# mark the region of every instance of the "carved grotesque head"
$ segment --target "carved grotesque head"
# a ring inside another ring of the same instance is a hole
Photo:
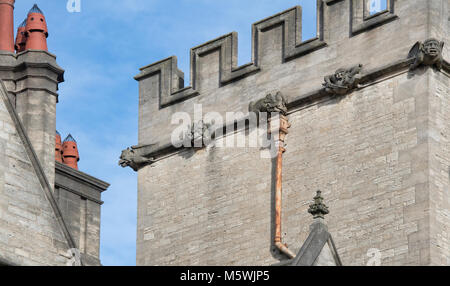
[[[345,69],[341,68],[342,69],[338,69],[335,74],[335,77],[338,82],[342,82],[344,80],[346,72],[348,72]]]
[[[443,46],[443,42],[439,42],[438,40],[434,39],[429,39],[425,41],[423,45],[423,50],[425,54],[431,57],[436,57],[440,55],[442,51]]]
[[[132,162],[132,160],[134,152],[129,148],[127,149],[122,151],[122,153],[120,157],[119,165],[125,168],[125,167],[130,166],[130,165]]]
[[[276,94],[268,94],[266,97],[265,103],[266,107],[266,112],[276,112],[280,113],[284,115],[287,113],[286,101],[284,97],[281,92],[277,92]]]

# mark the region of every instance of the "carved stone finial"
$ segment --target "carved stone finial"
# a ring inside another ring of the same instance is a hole
[[[132,148],[126,148],[128,149],[122,151],[122,153],[120,157],[119,165],[123,167],[123,168],[130,167],[135,171],[137,171],[144,166],[151,164],[155,162],[153,158],[148,158],[144,157],[141,153],[146,149],[137,149],[134,147],[130,147]]]
[[[324,219],[325,215],[329,214],[329,212],[328,208],[323,202],[323,198],[321,195],[321,191],[317,191],[317,194],[315,198],[314,196],[314,204],[311,204],[309,208],[308,212],[314,216],[314,220],[315,219],[319,218]]]
[[[332,75],[327,76],[324,78],[325,82],[323,85],[325,87],[325,91],[330,94],[337,95],[343,95],[348,93],[352,90],[357,87],[361,79],[360,73],[362,69],[362,64],[353,67],[349,69],[340,68]]]
[[[408,58],[415,58],[414,62],[410,65],[410,71],[422,65],[435,67],[440,71],[444,62],[442,52],[445,43],[433,38],[431,38],[423,42],[417,42],[409,52]]]
[[[286,116],[288,111],[287,108],[285,99],[281,92],[277,92],[275,95],[271,94],[269,94],[264,98],[256,102],[257,103],[252,102],[250,103],[249,110],[251,112],[258,113],[262,112],[273,113],[279,113],[282,115]]]

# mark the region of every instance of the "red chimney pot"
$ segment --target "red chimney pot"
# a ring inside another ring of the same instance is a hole
[[[0,0],[0,51],[14,52],[14,8],[15,0]]]
[[[69,134],[65,140],[64,139],[63,148],[63,163],[72,168],[78,170],[78,162],[80,158],[76,142],[70,134]]]
[[[26,18],[18,28],[17,33],[15,45],[15,49],[17,53],[19,53],[25,50],[26,42],[26,34],[25,36],[26,28]]]
[[[43,50],[48,51],[47,44],[48,31],[46,22],[45,17],[41,11],[36,4],[35,4],[29,13],[27,17],[26,30],[26,35],[27,37],[25,50]]]
[[[60,134],[56,131],[55,144],[56,142],[55,149],[55,160],[58,162],[63,163],[62,156],[62,145],[61,138]]]

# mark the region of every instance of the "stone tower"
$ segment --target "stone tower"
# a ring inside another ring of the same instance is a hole
[[[317,37],[306,41],[301,36],[302,7],[295,7],[253,24],[252,62],[237,67],[237,33],[231,33],[191,49],[190,85],[184,86],[183,73],[177,67],[177,58],[173,56],[142,68],[136,79],[139,83],[139,144],[122,152],[120,165],[133,167],[138,173],[138,210],[137,265],[261,265],[286,264],[292,253],[298,257],[301,246],[307,238],[311,218],[307,212],[309,200],[318,188],[326,196],[330,212],[327,223],[343,265],[371,265],[372,253],[378,253],[381,265],[450,265],[449,239],[450,217],[449,195],[450,141],[450,69],[449,58],[450,0],[386,0],[386,10],[371,12],[368,0],[318,0]],[[261,148],[247,147],[226,148],[215,145],[194,148],[174,143],[173,138],[196,138],[173,136],[175,130],[202,120],[207,129],[199,127],[197,134],[215,134],[212,144],[224,138],[234,140],[234,136],[250,140],[249,110],[284,111],[290,128],[285,140],[287,148],[281,149],[283,170],[277,159],[261,158]],[[281,244],[276,246],[277,210],[281,210]],[[234,112],[235,116],[227,119],[226,112]],[[275,195],[283,187],[282,199]]]
[[[80,265],[99,265],[100,215],[101,193],[107,189],[109,184],[77,170],[75,162],[64,164],[60,141],[56,135],[56,105],[58,101],[58,85],[64,81],[64,70],[59,67],[56,61],[56,56],[48,52],[47,45],[48,30],[44,14],[37,5],[33,6],[26,19],[18,29],[16,40],[14,43],[14,0],[0,0],[0,179],[0,265]]]

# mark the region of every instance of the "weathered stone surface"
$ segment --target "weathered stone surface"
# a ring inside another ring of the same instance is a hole
[[[297,255],[288,265],[293,266],[342,266],[342,263],[337,252],[334,242],[331,235],[328,231],[328,229],[322,218],[315,218],[314,221],[310,227],[310,232],[306,240],[300,249],[299,253]]]
[[[120,155],[119,165],[123,167],[123,168],[128,167],[132,168],[135,171],[137,171],[144,166],[152,164],[154,162],[154,158],[143,157],[150,152],[152,145],[148,145],[150,146],[141,146],[143,147],[134,146],[130,148],[123,150],[121,156]]]
[[[279,92],[275,93],[277,94],[270,94],[266,95],[266,97],[254,103],[250,101],[249,110],[250,112],[259,113],[259,112],[274,113],[279,113],[285,116],[287,115],[288,110],[286,104],[286,100],[283,95]]]
[[[324,190],[331,213],[326,221],[344,265],[366,265],[369,261],[368,250],[379,249],[382,265],[446,265],[450,257],[447,234],[449,211],[447,186],[449,167],[446,111],[449,95],[448,44],[443,47],[444,62],[441,71],[423,65],[409,72],[408,52],[415,43],[430,38],[449,39],[449,0],[425,1],[389,0],[388,11],[374,16],[364,16],[363,1],[324,1],[320,6],[319,40],[327,45],[292,58],[285,58],[284,27],[271,21],[276,18],[289,17],[291,10],[254,24],[263,25],[254,44],[256,70],[226,84],[221,83],[221,53],[217,50],[196,54],[192,76],[197,94],[163,106],[160,100],[182,90],[159,85],[177,78],[154,70],[155,66],[145,68],[140,77],[139,145],[154,144],[167,147],[174,126],[169,125],[172,114],[183,111],[193,114],[195,104],[202,104],[204,113],[217,112],[225,117],[225,112],[248,112],[249,102],[256,102],[268,94],[282,93],[288,102],[299,102],[287,112],[292,128],[286,140],[288,146],[283,163],[283,239],[296,253],[308,236],[311,219],[307,212],[311,193],[318,189]],[[259,148],[212,148],[201,150],[184,150],[139,170],[137,265],[273,265],[281,259],[273,253],[273,217],[274,163],[269,159],[262,159]],[[322,88],[323,78],[340,67],[356,66],[364,64],[360,85],[347,95],[337,98],[325,95]],[[222,38],[204,45],[211,46],[224,44]],[[245,135],[240,132],[226,136]]]
[[[327,93],[334,95],[343,95],[348,93],[358,86],[358,85],[361,80],[361,75],[359,75],[362,69],[362,65],[361,64],[354,67],[347,69],[341,68],[336,71],[333,75],[326,76],[324,80],[325,80],[324,86]]]
[[[30,160],[2,99],[0,101],[0,231],[1,235],[0,242],[0,257],[9,264],[26,265],[65,265],[67,258],[62,257],[59,253],[68,251],[69,247],[47,199]]]
[[[8,90],[8,96],[12,105],[10,114],[4,105],[0,105],[0,164],[5,164],[0,169],[0,230],[0,260],[9,265],[65,265],[73,258],[70,249],[80,249],[83,265],[99,265],[100,218],[101,194],[110,185],[88,175],[55,162],[56,109],[58,84],[63,80],[63,71],[56,63],[56,56],[44,51],[27,51],[19,54],[8,54],[0,53],[0,78]]]
[[[75,239],[80,251],[84,258],[85,265],[100,265],[100,226],[101,206],[103,203],[101,200],[101,195],[109,186],[109,184],[86,174],[82,172],[71,168],[63,164],[56,162],[56,169],[55,192],[57,199],[65,220],[70,226],[71,232]]]
[[[411,50],[408,57],[416,58],[414,62],[411,66],[411,70],[413,70],[421,65],[432,66],[440,70],[441,70],[444,62],[443,55],[444,42],[437,40],[432,38],[427,40],[423,43],[418,41]]]

